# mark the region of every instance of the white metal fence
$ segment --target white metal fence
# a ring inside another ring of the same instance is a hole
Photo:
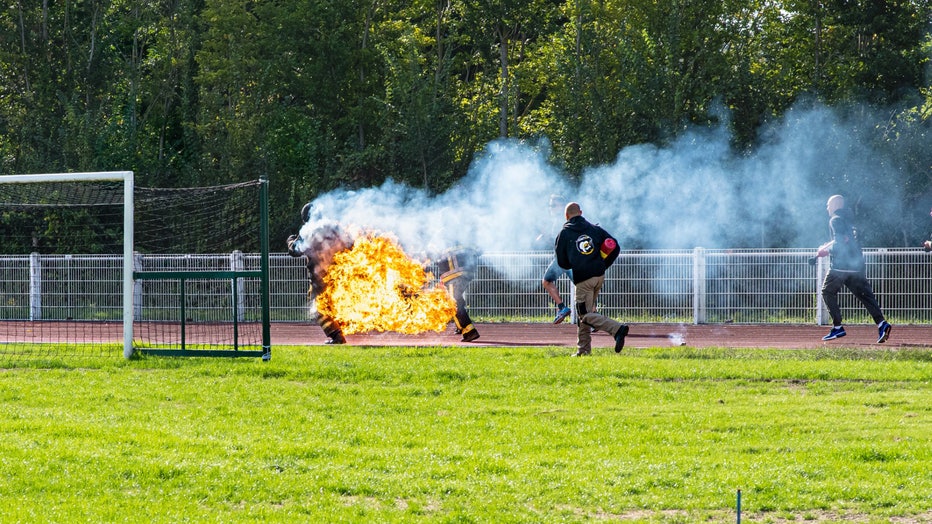
[[[825,323],[829,321],[819,290],[828,262],[823,258],[815,268],[806,262],[812,251],[786,250],[696,250],[642,251],[623,252],[608,274],[598,305],[602,313],[626,322],[747,323]],[[44,255],[0,256],[0,320],[121,320],[122,262],[121,256]],[[556,310],[539,283],[552,255],[548,252],[485,253],[480,257],[478,276],[467,292],[471,315],[480,321],[549,321]],[[899,323],[932,323],[932,254],[909,248],[865,250],[868,277],[889,320]],[[302,261],[280,253],[271,254],[270,285],[272,320],[279,322],[307,320],[305,297],[307,284]],[[234,253],[220,255],[136,255],[135,270],[254,270],[259,268],[259,254]],[[229,282],[203,280],[187,294],[211,307],[226,307],[223,301],[240,300],[238,310],[244,316],[256,315],[260,283],[245,278],[231,291]],[[136,318],[175,318],[179,307],[176,283],[135,281]],[[870,323],[865,311],[848,292],[841,296],[846,323]],[[558,284],[566,300],[571,303],[572,286],[563,278]]]

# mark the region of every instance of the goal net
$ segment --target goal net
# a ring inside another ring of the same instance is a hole
[[[0,361],[53,360],[69,357],[129,357],[135,353],[269,356],[267,233],[267,181],[201,188],[166,189],[134,187],[132,172],[0,176],[0,229]]]

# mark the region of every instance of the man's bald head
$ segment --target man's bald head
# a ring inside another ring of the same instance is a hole
[[[845,201],[843,196],[835,194],[829,198],[826,205],[829,215],[833,215],[840,209],[845,208]]]
[[[571,202],[566,205],[565,210],[565,215],[567,220],[568,220],[574,217],[582,215],[582,213],[579,204],[575,202]]]

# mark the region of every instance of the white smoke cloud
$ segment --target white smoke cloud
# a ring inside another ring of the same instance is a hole
[[[566,176],[546,162],[546,154],[528,145],[512,141],[492,142],[473,165],[467,177],[443,194],[435,195],[390,180],[378,187],[352,191],[337,190],[322,195],[312,202],[316,211],[342,222],[395,235],[406,250],[413,252],[435,252],[458,245],[470,245],[485,251],[512,251],[529,249],[542,228],[546,228],[551,220],[547,205],[551,193],[570,192]]]
[[[534,248],[534,238],[542,231],[552,231],[547,199],[554,193],[579,202],[587,219],[603,226],[621,240],[622,248],[668,248],[815,247],[827,239],[826,198],[839,192],[859,202],[886,178],[890,163],[880,160],[857,131],[861,124],[828,108],[816,106],[790,111],[782,120],[763,130],[759,146],[750,154],[736,154],[726,127],[692,129],[667,146],[637,145],[621,150],[612,164],[588,168],[576,182],[548,161],[548,143],[531,144],[510,140],[492,141],[472,165],[467,176],[448,191],[438,195],[391,181],[376,187],[352,191],[338,190],[323,194],[312,203],[319,213],[343,223],[393,234],[408,252],[433,252],[457,245],[470,245],[486,252],[520,251]],[[894,187],[885,187],[881,197],[868,205],[898,207],[900,200]]]

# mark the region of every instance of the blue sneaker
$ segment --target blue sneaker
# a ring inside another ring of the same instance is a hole
[[[884,320],[878,327],[879,337],[877,342],[881,343],[885,342],[888,338],[893,327],[888,322]]]
[[[841,327],[833,327],[829,333],[821,339],[824,341],[832,340],[846,336],[845,328]]]
[[[564,305],[561,309],[559,309],[557,314],[554,319],[553,324],[559,324],[565,320],[571,313],[571,309]]]

